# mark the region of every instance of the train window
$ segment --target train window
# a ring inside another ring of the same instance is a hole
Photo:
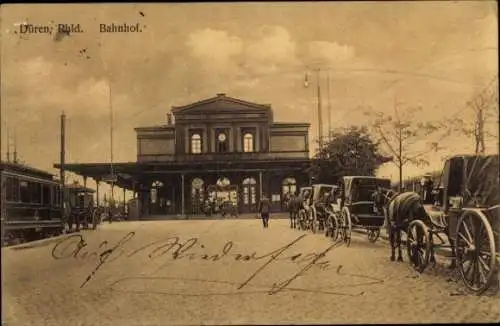
[[[41,189],[41,184],[39,183],[33,182],[29,182],[30,202],[33,203],[41,203],[42,198],[41,197],[42,194]]]
[[[46,205],[50,205],[52,202],[51,190],[49,185],[42,185],[42,194],[43,204]]]
[[[15,202],[19,201],[19,180],[15,178],[11,177],[6,177],[6,200],[9,201]]]
[[[20,201],[25,203],[29,203],[30,202],[30,198],[29,183],[26,181],[21,181],[19,182],[20,194]]]
[[[60,187],[58,186],[56,186],[52,188],[53,190],[53,194],[54,204],[55,206],[59,206],[60,204],[61,194]]]

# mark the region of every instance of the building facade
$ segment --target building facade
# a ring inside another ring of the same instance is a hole
[[[192,215],[201,214],[203,202],[209,198],[233,202],[240,214],[256,212],[260,198],[264,195],[270,198],[274,212],[284,210],[284,199],[287,193],[292,192],[309,183],[308,168],[310,163],[308,134],[310,125],[306,123],[284,123],[274,122],[271,106],[248,102],[221,94],[214,97],[182,106],[173,107],[164,124],[156,126],[139,127],[135,129],[137,136],[137,161],[133,163],[113,163],[113,172],[117,186],[134,191],[139,201],[141,215],[162,215],[173,214]],[[96,180],[97,184],[106,179],[110,172],[110,164],[65,164],[65,169]]]

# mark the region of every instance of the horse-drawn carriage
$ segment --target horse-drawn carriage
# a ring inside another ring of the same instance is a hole
[[[311,207],[312,187],[309,186],[305,187],[300,187],[299,194],[295,200],[298,201],[297,210],[297,224],[294,225],[300,230],[306,230],[310,228],[311,220],[312,216],[311,211]]]
[[[452,251],[452,268],[457,265],[461,276],[467,288],[479,294],[483,292],[489,288],[498,270],[498,263],[499,253],[496,251],[498,247],[500,226],[500,198],[499,161],[496,155],[488,156],[455,156],[447,160],[443,169],[440,182],[435,189],[435,196],[430,203],[424,203],[429,219],[425,220],[415,219],[408,224],[406,244],[408,256],[412,265],[422,273],[433,257],[433,251],[436,246],[444,246],[447,242],[439,235],[446,235]],[[434,241],[435,237],[441,240],[441,244],[435,246]]]
[[[328,228],[326,233],[336,240],[340,234],[345,244],[350,245],[352,228],[366,228],[368,235],[369,242],[374,242],[380,237],[380,230],[384,224],[385,218],[383,210],[376,206],[373,197],[373,195],[379,187],[386,188],[390,188],[390,180],[368,176],[346,176],[341,179],[339,193],[334,200],[338,200],[332,204],[332,213],[327,222]]]
[[[308,228],[314,233],[325,230],[327,221],[329,216],[333,215],[331,204],[333,203],[333,199],[334,193],[338,186],[325,184],[316,184],[311,187],[311,192],[309,204],[309,208],[307,217],[308,223]]]
[[[69,228],[72,229],[74,222],[76,225],[76,230],[78,231],[81,224],[84,228],[88,228],[89,223],[92,223],[92,227],[95,229],[100,220],[101,215],[99,209],[94,206],[93,197],[94,190],[77,184],[66,185],[67,202],[65,205],[66,216],[67,216]]]

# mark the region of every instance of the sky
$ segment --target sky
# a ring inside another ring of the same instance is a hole
[[[114,116],[114,162],[132,162],[136,160],[136,143],[134,127],[164,124],[171,106],[183,105],[222,93],[252,102],[271,104],[276,122],[311,122],[311,139],[316,138],[318,128],[315,93],[316,79],[310,74],[310,87],[304,88],[304,72],[319,68],[326,131],[328,124],[326,107],[330,103],[332,128],[369,124],[371,120],[363,114],[367,109],[391,115],[396,100],[401,110],[422,107],[415,119],[422,121],[445,121],[448,117],[457,115],[472,121],[474,114],[465,104],[498,74],[498,27],[497,4],[492,1],[434,1],[430,2],[231,3],[165,4],[28,4],[1,6],[2,53],[1,58],[2,159],[7,153],[7,129],[12,143],[15,134],[19,158],[27,164],[52,172],[59,158],[59,117],[63,110],[67,116],[67,162],[110,162],[110,92]],[[405,166],[405,177],[441,168],[443,155],[473,151],[473,140],[458,134],[439,140],[447,149],[428,158],[432,164],[425,167]],[[22,22],[52,26],[56,24],[79,24],[85,32],[58,38],[47,34],[19,34],[19,26]],[[126,23],[141,25],[142,33],[99,33],[99,24]],[[397,177],[397,169],[390,164],[379,168],[379,175]],[[487,140],[487,151],[497,153],[497,138]],[[496,119],[492,119],[486,126],[497,137]],[[329,97],[326,80],[328,74],[330,82]]]

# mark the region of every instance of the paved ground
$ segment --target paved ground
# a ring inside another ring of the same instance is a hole
[[[74,237],[56,246],[56,240],[2,249],[3,309],[2,313],[4,325],[143,325],[198,324],[387,323],[493,322],[500,320],[500,301],[498,296],[476,296],[466,294],[454,275],[445,268],[446,260],[420,275],[410,269],[406,263],[390,262],[387,242],[369,243],[363,234],[355,234],[350,247],[338,246],[328,249],[334,244],[324,236],[290,230],[287,220],[271,220],[270,229],[263,229],[259,220],[230,220],[125,222],[102,225],[98,231],[84,231],[85,245],[74,258],[71,254],[79,240]],[[102,265],[81,289],[82,284],[98,264],[97,255],[118,244],[121,238],[123,244],[111,253],[101,255]],[[176,235],[181,243],[189,242],[183,247],[174,245]],[[281,286],[287,286],[280,292],[276,292]],[[318,254],[326,251],[324,258]]]

